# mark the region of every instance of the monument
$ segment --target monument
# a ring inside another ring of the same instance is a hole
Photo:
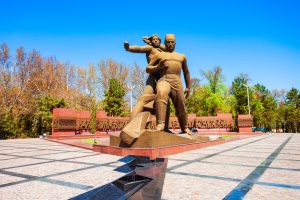
[[[176,39],[174,34],[166,34],[164,45],[160,45],[160,39],[156,34],[143,39],[149,43],[147,46],[130,46],[128,42],[124,43],[124,49],[131,52],[146,53],[148,64],[146,71],[149,75],[147,80],[145,89],[138,101],[131,116],[131,120],[122,130],[119,137],[115,136],[110,136],[110,145],[114,146],[134,148],[153,148],[204,141],[208,141],[208,137],[200,137],[190,131],[187,124],[187,115],[185,105],[185,98],[190,94],[190,74],[188,69],[186,55],[175,52]],[[180,126],[181,134],[175,134],[167,130],[168,118],[168,104],[170,98],[175,106],[176,114]],[[152,121],[153,117],[152,114],[156,116],[156,129],[151,129],[149,125]],[[180,79],[181,71],[183,72],[186,88],[184,91],[181,78]]]

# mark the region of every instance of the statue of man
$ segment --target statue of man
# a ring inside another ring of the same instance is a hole
[[[172,100],[175,107],[176,113],[180,126],[182,132],[185,133],[191,134],[191,132],[187,126],[187,117],[185,105],[185,97],[184,93],[186,93],[186,97],[188,97],[190,90],[190,75],[185,55],[174,52],[176,42],[175,35],[171,34],[167,34],[165,40],[166,52],[162,52],[155,54],[153,58],[151,59],[146,71],[151,74],[159,72],[160,78],[157,83],[156,90],[156,108],[157,130],[164,130],[165,123],[165,118],[167,110],[167,103],[170,96]],[[185,92],[183,89],[181,78],[180,79],[181,69],[183,72],[186,85]]]

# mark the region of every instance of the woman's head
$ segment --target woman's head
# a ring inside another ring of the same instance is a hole
[[[149,45],[150,45],[154,47],[159,47],[161,43],[161,39],[160,38],[157,34],[153,34],[153,35],[149,37],[145,37],[144,36],[143,41]]]

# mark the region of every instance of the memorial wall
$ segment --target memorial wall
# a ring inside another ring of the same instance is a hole
[[[76,111],[72,109],[61,108],[57,108],[53,110],[52,127],[52,135],[68,135],[81,134],[84,132],[89,132],[91,129],[90,123],[91,117],[90,112],[84,111]],[[209,131],[214,131],[229,132],[233,131],[234,123],[231,113],[218,113],[217,116],[205,116],[199,117],[194,114],[188,114],[188,127],[198,130],[198,132]],[[97,132],[103,132],[118,131],[123,129],[125,125],[130,121],[129,117],[115,117],[107,116],[106,112],[96,112],[96,128]],[[251,128],[253,124],[252,116],[247,115],[238,115],[238,126],[240,132],[251,132]],[[169,129],[180,129],[177,117],[170,117],[169,124]],[[154,115],[149,125],[152,129],[156,127],[156,120]]]

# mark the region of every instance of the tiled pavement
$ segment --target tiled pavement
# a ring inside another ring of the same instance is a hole
[[[169,156],[168,170],[165,181],[162,199],[258,199],[300,199],[300,134],[270,134],[245,139],[206,148]],[[121,157],[96,153],[89,150],[81,149],[40,139],[0,140],[0,200],[9,199],[67,199],[83,192],[97,185],[105,184],[123,175],[113,170],[123,164],[117,160]]]

